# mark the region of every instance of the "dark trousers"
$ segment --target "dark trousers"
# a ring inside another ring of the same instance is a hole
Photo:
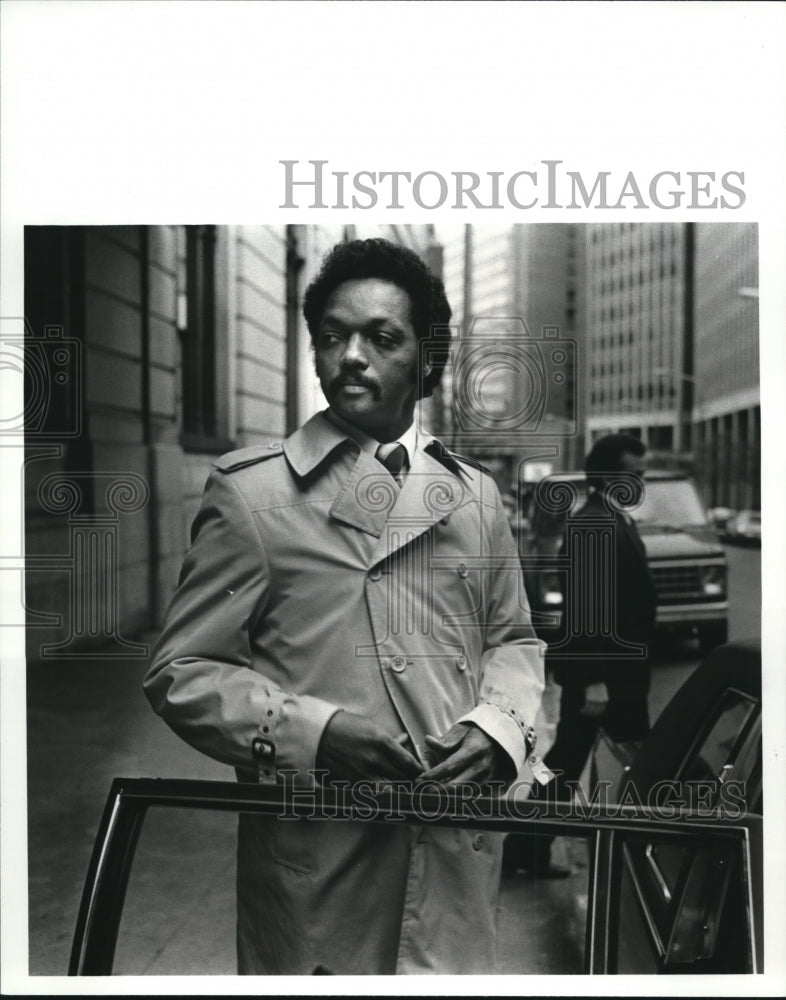
[[[644,741],[649,731],[647,697],[649,685],[649,668],[639,660],[627,670],[620,664],[621,679],[608,681],[609,702],[605,711],[599,716],[584,715],[581,711],[585,702],[585,687],[567,684],[562,687],[559,718],[554,743],[543,760],[556,778],[546,786],[534,785],[532,798],[547,798],[551,801],[570,801],[573,793],[569,783],[577,784],[587,763],[596,739],[598,729],[602,726],[609,737],[617,742]],[[549,864],[552,837],[510,834],[504,844],[504,866],[534,869]]]

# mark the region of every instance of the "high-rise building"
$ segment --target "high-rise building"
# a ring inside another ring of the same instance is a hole
[[[460,339],[472,360],[472,380],[456,365],[453,374],[456,385],[446,384],[446,395],[450,395],[452,427],[457,446],[477,456],[494,471],[504,487],[527,475],[526,467],[537,462],[539,468],[572,468],[583,453],[580,424],[582,378],[579,373],[583,357],[580,345],[582,249],[579,226],[560,224],[520,225],[439,227],[439,236],[444,245],[444,277]]]
[[[606,433],[622,431],[641,437],[650,449],[682,452],[690,449],[690,421],[693,378],[691,293],[692,271],[691,232],[685,224],[590,224],[586,229],[586,273],[587,423],[588,443]]]
[[[708,505],[737,508],[760,508],[760,398],[758,296],[758,234],[756,224],[734,223],[704,223],[695,226],[695,275],[694,326],[695,388],[693,412],[697,469]]]
[[[587,418],[588,440],[615,430],[641,437],[655,456],[678,456],[696,476],[709,506],[759,507],[760,417],[758,350],[758,269],[756,225],[738,223],[590,224],[586,232]]]

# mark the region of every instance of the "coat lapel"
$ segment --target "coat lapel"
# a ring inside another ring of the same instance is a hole
[[[372,558],[372,565],[385,559],[472,500],[473,496],[468,485],[478,474],[455,461],[437,441],[427,449],[418,448],[402,488],[398,487],[390,474],[374,456],[362,450],[358,451],[350,471],[329,510],[331,519],[367,533],[378,539]],[[284,442],[283,449],[293,471],[302,481],[319,474],[324,462],[341,446],[347,444],[347,437],[320,413]],[[339,461],[346,470],[353,456],[346,452]]]
[[[399,489],[387,470],[369,453],[360,450],[352,472],[328,512],[333,519],[366,532],[378,538],[383,534],[388,517],[398,499]]]
[[[472,499],[469,491],[459,475],[453,473],[434,457],[422,449],[418,449],[400,492],[388,475],[390,481],[396,492],[386,517],[386,523],[373,554],[373,564],[382,561],[421,535],[439,521],[446,519]]]

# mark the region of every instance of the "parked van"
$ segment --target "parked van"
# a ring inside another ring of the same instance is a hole
[[[702,656],[728,640],[727,564],[725,552],[702,504],[694,481],[683,472],[651,470],[646,473],[644,498],[639,507],[630,511],[646,549],[658,597],[657,629],[697,635]],[[526,585],[536,629],[545,642],[553,636],[561,617],[566,570],[557,558],[564,536],[567,517],[585,502],[587,491],[584,473],[559,473],[548,477],[531,490],[525,502],[524,517],[516,526]],[[564,495],[573,497],[570,507],[545,501],[546,496],[558,496],[559,483],[564,486]]]

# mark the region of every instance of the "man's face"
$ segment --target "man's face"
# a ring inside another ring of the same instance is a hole
[[[381,442],[393,440],[411,424],[417,395],[418,342],[411,320],[411,304],[408,294],[392,282],[374,278],[345,281],[335,289],[327,301],[315,342],[316,369],[325,396],[335,413]]]

